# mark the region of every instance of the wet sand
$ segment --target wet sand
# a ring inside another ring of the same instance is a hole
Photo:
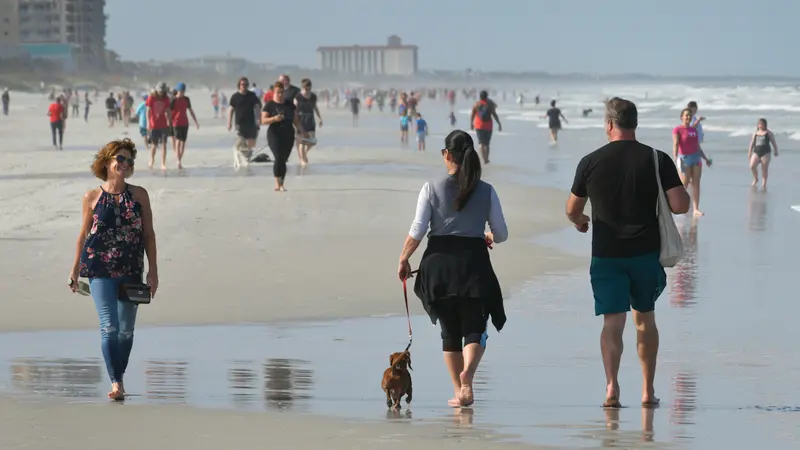
[[[133,183],[142,185],[150,192],[158,238],[161,286],[153,304],[139,310],[137,342],[146,337],[148,326],[262,323],[280,323],[286,320],[323,320],[403,313],[402,292],[395,275],[397,256],[413,216],[417,195],[423,182],[441,173],[441,138],[431,137],[425,155],[395,147],[396,134],[376,126],[354,131],[349,126],[349,116],[338,111],[325,114],[325,127],[318,132],[321,144],[310,155],[312,165],[302,172],[292,163],[284,195],[272,192],[271,165],[252,166],[249,172],[236,174],[230,167],[232,135],[200,105],[201,130],[190,129],[184,172],[178,172],[170,149],[167,174],[146,169],[147,152],[139,152]],[[93,113],[89,124],[68,120],[63,153],[52,150],[44,111],[47,100],[16,96],[11,116],[0,121],[0,203],[4,212],[0,225],[0,248],[7,257],[0,262],[4,292],[0,304],[8,313],[0,316],[0,332],[85,329],[96,335],[97,319],[91,299],[69,293],[65,281],[72,261],[82,193],[100,183],[87,172],[95,150],[109,140],[127,135],[139,143],[137,128],[108,128],[99,110]],[[512,238],[492,251],[493,259],[508,297],[536,274],[578,267],[581,259],[532,243],[533,237],[562,228],[563,191],[505,183],[503,167],[488,166],[483,178],[495,184],[502,198]],[[30,442],[37,428],[24,426],[34,420],[40,427],[57,420],[59,426],[46,426],[44,436],[64,448],[85,448],[88,441],[105,442],[114,433],[101,423],[119,423],[105,408],[102,391],[88,405],[57,402],[53,408],[23,401],[3,409],[4,443]],[[183,444],[190,430],[207,429],[202,422],[219,423],[217,438],[244,448],[265,438],[248,427],[272,422],[273,418],[253,416],[238,421],[228,413],[137,405],[116,410],[132,416],[123,420],[152,425],[153,432],[137,434],[129,444],[138,448],[156,443],[159,448]],[[335,435],[343,438],[339,448],[352,448],[358,443],[392,441],[383,435],[393,425],[359,425],[295,415],[280,417],[275,424],[297,448],[311,448]],[[432,425],[433,431],[415,425],[403,439],[417,439],[420,448],[434,448],[459,439],[440,434],[448,427]],[[100,356],[95,335],[90,345],[71,348],[90,358]],[[220,448],[211,437],[196,441],[194,448]],[[422,313],[418,301],[412,301],[412,313]],[[144,356],[147,346],[139,350],[138,343],[133,355]],[[159,345],[171,346],[169,337]],[[200,425],[186,418],[195,415]],[[48,448],[45,441],[39,441],[39,448]]]

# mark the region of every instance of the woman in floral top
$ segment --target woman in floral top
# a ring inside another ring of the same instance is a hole
[[[144,271],[144,255],[148,260],[148,271],[146,281],[154,295],[158,287],[158,272],[156,258],[156,244],[149,195],[144,188],[127,184],[126,179],[134,173],[134,161],[137,153],[134,143],[129,139],[111,141],[99,151],[91,168],[95,176],[103,181],[102,185],[85,193],[82,205],[82,223],[77,242],[75,258],[68,282],[71,290],[76,292],[78,276],[88,278],[91,293],[100,319],[101,337],[101,348],[112,386],[108,396],[114,400],[124,400],[125,394],[123,378],[132,348],[134,327],[137,311],[137,304],[119,300],[119,289],[122,283],[141,283]]]

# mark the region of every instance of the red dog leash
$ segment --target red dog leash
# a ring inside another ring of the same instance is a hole
[[[407,278],[412,278],[414,274],[418,272],[418,269],[409,273],[407,277],[402,281],[403,290],[405,305],[407,315],[409,338],[409,342],[404,352],[407,352],[410,348],[413,338],[412,328],[410,318],[409,304],[408,300],[407,283]]]

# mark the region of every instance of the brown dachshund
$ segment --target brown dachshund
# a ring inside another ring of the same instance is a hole
[[[412,400],[412,380],[408,369],[412,369],[411,364],[410,351],[392,353],[389,358],[390,366],[384,372],[381,385],[386,394],[386,401],[387,407],[397,410],[401,408],[400,402],[403,396],[406,396],[406,402],[410,404]]]

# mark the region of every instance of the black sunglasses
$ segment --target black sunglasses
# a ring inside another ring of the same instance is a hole
[[[126,163],[128,166],[132,166],[135,164],[134,160],[125,156],[121,154],[117,154],[114,158],[118,164]]]

